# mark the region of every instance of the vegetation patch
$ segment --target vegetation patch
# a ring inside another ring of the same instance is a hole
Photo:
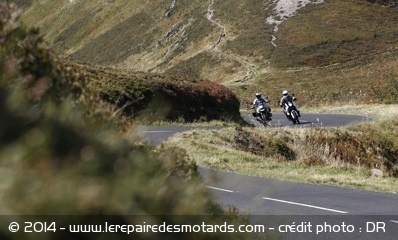
[[[273,138],[265,135],[254,133],[256,132],[249,132],[245,130],[241,127],[237,127],[232,143],[231,142],[232,147],[238,150],[243,151],[249,152],[253,154],[258,155],[265,157],[272,157],[283,160],[295,160],[296,154],[288,147],[287,143],[288,139]]]
[[[304,143],[309,150],[308,153],[308,158],[304,162],[308,165],[324,165],[331,163],[338,165],[364,166],[370,169],[373,168],[379,168],[389,175],[394,177],[398,177],[398,149],[393,142],[383,137],[382,134],[376,134],[375,130],[363,132],[363,131],[354,132],[346,131],[337,131],[329,132],[326,130],[316,130],[311,135],[307,135]],[[398,122],[395,122],[391,125],[396,126]]]
[[[123,61],[129,56],[149,47],[148,44],[151,44],[155,40],[154,37],[159,29],[148,29],[147,24],[146,26],[147,21],[151,21],[151,15],[143,12],[134,15],[128,19],[115,26],[115,27],[91,41],[78,51],[71,56],[73,58],[79,61],[100,64],[107,66],[107,65],[119,63]],[[138,34],[141,37],[137,38]]]
[[[32,4],[33,0],[12,0],[9,2],[13,2],[18,5],[18,6],[22,8],[26,8],[30,6]]]
[[[281,67],[306,66],[319,66],[342,62],[387,51],[395,48],[397,44],[395,35],[398,29],[395,23],[397,20],[397,8],[386,8],[382,6],[372,4],[364,0],[360,1],[354,0],[341,0],[337,1],[328,1],[323,4],[308,6],[300,10],[298,15],[286,21],[280,26],[280,30],[276,36],[278,40],[275,42],[278,46],[275,51],[271,60],[277,65]]]
[[[72,24],[62,31],[57,35],[53,42],[55,48],[56,48],[63,52],[69,49],[74,46],[77,46],[84,36],[89,35],[96,23],[95,15],[97,14],[98,10],[96,11],[92,10],[94,11],[88,12],[85,15],[79,19],[76,19],[73,24]]]
[[[398,192],[398,188],[396,188],[398,163],[398,147],[396,143],[398,128],[397,121],[385,121],[381,120],[373,123],[364,123],[345,128],[310,128],[296,129],[284,128],[276,129],[228,128],[217,131],[197,131],[178,135],[169,140],[164,144],[178,145],[187,150],[199,165],[227,171],[258,176],[276,178],[284,180],[293,181],[321,183],[382,191]],[[373,168],[380,169],[383,173],[384,177],[376,179],[370,175]]]
[[[222,55],[215,52],[203,52],[205,53],[200,53],[193,57],[185,61],[179,63],[172,67],[166,71],[167,74],[181,78],[199,78],[210,79],[214,82],[220,82],[224,76],[219,76],[216,71],[212,71],[215,66],[225,67],[228,72],[232,76],[235,74],[239,74],[240,65],[237,60],[226,60]]]
[[[120,112],[129,117],[139,117],[144,120],[154,121],[165,120],[177,120],[182,118],[187,122],[191,122],[197,120],[213,120],[218,119],[223,120],[238,121],[240,118],[239,108],[240,104],[235,95],[226,87],[210,81],[203,80],[193,81],[171,78],[167,76],[163,75],[139,73],[133,73],[125,74],[117,70],[105,69],[98,71],[94,68],[84,68],[80,69],[89,81],[88,88],[90,93],[111,104]]]
[[[52,217],[63,215],[56,220],[61,227],[72,223],[86,225],[109,223],[125,225],[142,224],[143,220],[133,216],[150,216],[149,221],[154,224],[197,224],[203,221],[209,224],[248,224],[247,218],[238,216],[236,211],[225,212],[211,200],[197,173],[196,165],[184,150],[176,147],[155,149],[143,143],[136,137],[126,137],[106,116],[106,106],[86,97],[90,96],[83,87],[87,76],[83,71],[75,72],[77,66],[66,64],[55,59],[49,51],[40,46],[41,39],[36,30],[29,30],[18,24],[17,10],[5,4],[0,4],[0,11],[13,14],[0,14],[0,172],[0,211],[3,215],[14,216],[15,221],[22,222],[28,219],[34,222],[45,221],[40,216]],[[225,234],[216,233],[205,233],[163,234],[132,233],[128,238],[147,239],[189,239],[198,238],[225,239]],[[99,239],[104,237],[104,232],[72,235],[46,231],[39,239]],[[16,233],[0,230],[0,239],[30,239],[29,233],[21,232]],[[236,239],[253,239],[259,235],[232,233],[227,238]],[[114,239],[125,239],[127,234],[119,232],[105,236]],[[93,104],[101,114],[91,113]],[[183,217],[187,215],[198,216],[193,218]]]
[[[286,89],[296,94],[298,106],[315,107],[320,107],[334,105],[349,105],[384,103],[398,103],[393,97],[397,92],[394,78],[398,73],[398,67],[396,63],[398,58],[398,50],[393,51],[377,55],[364,59],[350,61],[346,63],[317,68],[295,68],[284,70],[272,68],[267,71],[260,72],[256,75],[254,81],[258,84],[245,83],[228,85],[233,92],[238,96],[241,101],[242,106],[249,108],[253,100],[255,92],[261,92],[271,100],[271,106],[275,108],[279,108],[278,102],[282,94],[282,90]]]
[[[378,84],[372,85],[372,89],[376,97],[381,101],[388,103],[397,103],[398,101],[398,80],[397,76],[398,72],[396,71],[386,76],[382,79],[379,80]]]
[[[268,61],[267,61],[271,56],[274,49],[271,43],[271,37],[273,26],[266,23],[266,18],[273,12],[269,2],[228,1],[215,1],[215,5],[213,7],[216,11],[214,19],[227,27],[227,39],[221,46],[223,51],[237,55],[248,59],[252,62],[262,67],[267,67]]]

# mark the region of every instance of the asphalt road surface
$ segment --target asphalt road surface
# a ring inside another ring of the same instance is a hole
[[[206,185],[217,203],[224,207],[235,206],[240,212],[250,214],[250,224],[260,224],[266,227],[267,233],[272,239],[376,239],[382,240],[387,239],[398,239],[398,194],[393,194],[358,190],[333,186],[286,182],[272,179],[248,176],[232,173],[217,171],[208,168],[200,167],[199,171],[205,180]],[[328,114],[303,114],[301,127],[320,126],[340,126],[362,121],[372,120],[363,116]],[[176,133],[196,129],[195,127],[147,127],[141,130],[143,138],[156,145]],[[271,127],[293,125],[281,114],[274,114]],[[250,116],[246,115],[245,119],[250,122]]]
[[[224,208],[231,206],[237,207],[243,213],[248,213],[251,217],[251,224],[265,224],[269,229],[268,233],[275,237],[281,237],[281,239],[387,239],[398,239],[398,195],[394,194],[367,191],[322,185],[286,182],[272,179],[248,176],[232,173],[217,171],[202,167],[199,171],[206,180],[206,184],[215,200]],[[304,223],[312,225],[312,232],[302,233],[293,232],[280,234],[280,230],[285,231],[285,225],[299,225]],[[354,233],[341,232],[343,224],[354,227]],[[372,224],[379,224],[382,228],[379,233],[373,232]],[[316,234],[316,226],[322,226],[324,232]],[[334,230],[341,230],[335,233]]]
[[[373,119],[368,117],[353,115],[329,114],[302,114],[302,116],[300,119],[301,124],[296,126],[305,127],[312,127],[316,126],[323,127],[333,127],[342,126],[354,123],[366,121],[372,121]],[[272,121],[270,123],[271,127],[291,126],[292,122],[288,120],[284,114],[279,112],[277,113],[273,113]],[[259,126],[261,125],[250,115],[242,115],[242,117],[246,122]]]

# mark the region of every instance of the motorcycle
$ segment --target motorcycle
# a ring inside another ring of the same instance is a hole
[[[284,106],[285,112],[289,120],[293,122],[293,124],[300,124],[300,119],[299,121],[300,114],[299,116],[298,110],[294,103],[292,102],[288,102],[284,104]],[[296,98],[293,98],[293,101],[296,101]]]
[[[265,127],[269,126],[269,122],[272,120],[272,116],[271,109],[267,106],[265,104],[261,104],[257,106],[256,111],[256,115],[258,116],[255,116],[256,120],[262,124]]]

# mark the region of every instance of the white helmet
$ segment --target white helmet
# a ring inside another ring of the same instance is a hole
[[[255,94],[257,98],[261,97],[261,93],[257,93]]]
[[[288,94],[288,91],[286,90],[285,90],[281,93],[285,96],[289,95]]]

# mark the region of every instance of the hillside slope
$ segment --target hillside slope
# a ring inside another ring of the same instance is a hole
[[[196,0],[142,1],[115,0],[57,1],[43,0],[25,2],[26,11],[23,19],[25,23],[37,26],[44,30],[46,41],[53,46],[58,54],[76,61],[153,73],[165,73],[184,78],[200,78],[225,84],[237,93],[242,102],[248,102],[255,91],[265,91],[278,96],[283,88],[292,88],[291,83],[282,84],[283,78],[275,78],[273,74],[275,69],[318,67],[357,61],[356,66],[349,65],[350,69],[376,59],[377,63],[385,59],[380,54],[393,53],[393,62],[397,61],[395,49],[398,44],[398,8],[392,5],[392,1],[370,1],[366,0],[300,1],[267,0],[263,1],[219,1],[215,0],[203,1]],[[322,100],[346,101],[350,98],[349,91],[365,91],[367,96],[373,95],[373,90],[366,88],[373,81],[386,81],[391,77],[375,76],[366,79],[354,70],[353,77],[361,84],[354,84],[348,92],[337,92],[347,84],[332,84],[335,89],[320,93],[321,96],[334,92],[333,96]],[[314,76],[313,73],[290,77],[289,81],[294,83],[294,89],[306,90],[295,82],[321,82],[318,80],[337,75],[332,71]],[[309,103],[314,97],[304,96],[304,103]],[[372,97],[357,99],[364,101],[376,100]],[[375,69],[371,67],[366,70],[372,73]],[[381,65],[391,66],[390,62]],[[306,78],[309,74],[314,77]]]

